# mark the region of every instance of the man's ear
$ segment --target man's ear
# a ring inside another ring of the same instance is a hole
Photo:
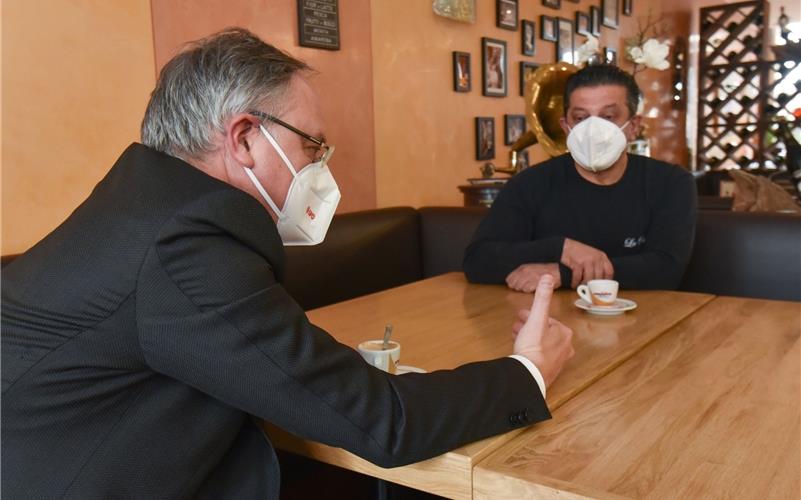
[[[640,133],[642,124],[641,122],[642,116],[638,114],[630,118],[630,123],[628,127],[626,127],[625,133],[628,143],[636,139]]]
[[[559,122],[560,127],[561,127],[565,134],[566,135],[570,134],[569,133],[569,128],[565,117],[560,117]]]
[[[260,122],[258,118],[248,113],[240,113],[232,117],[226,124],[224,144],[226,149],[233,158],[243,166],[250,168],[254,167],[255,161],[251,153],[251,143],[259,132],[259,126]]]

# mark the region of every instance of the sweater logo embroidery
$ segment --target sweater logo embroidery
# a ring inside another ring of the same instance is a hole
[[[629,237],[624,240],[624,248],[635,248],[641,246],[646,242],[646,239],[643,235],[638,237]]]

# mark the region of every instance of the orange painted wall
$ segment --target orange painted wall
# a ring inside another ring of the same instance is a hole
[[[373,54],[374,66],[377,206],[408,205],[462,205],[462,196],[457,187],[471,177],[480,177],[479,168],[484,162],[475,161],[474,116],[495,116],[496,165],[507,165],[508,147],[503,145],[503,115],[524,113],[523,99],[519,94],[519,62],[525,60],[542,64],[555,61],[555,44],[539,39],[540,14],[574,19],[576,9],[589,13],[589,5],[600,5],[599,1],[583,0],[579,3],[562,1],[560,10],[546,8],[538,1],[520,1],[520,18],[535,21],[537,28],[536,54],[533,58],[521,55],[521,31],[510,31],[496,27],[495,0],[476,0],[476,24],[461,23],[433,15],[430,1],[400,2],[373,1]],[[650,70],[638,75],[637,79],[646,94],[646,114],[652,137],[652,156],[680,163],[685,162],[684,113],[670,110],[669,101],[665,101],[670,84],[670,71],[658,72]],[[507,98],[484,97],[481,93],[481,36],[507,41],[509,85]],[[636,33],[637,16],[646,16],[648,3],[656,14],[670,20],[677,16],[688,16],[686,0],[678,0],[670,7],[680,12],[674,16],[654,2],[635,1],[634,17],[620,16],[619,30],[602,29],[601,46],[617,47],[619,60],[623,58],[624,39]],[[451,52],[468,51],[472,56],[472,92],[458,94],[452,90]],[[533,146],[530,153],[532,163],[547,158],[539,146]],[[686,33],[687,27],[674,25],[672,34]],[[576,36],[577,43],[583,43],[584,37]]]
[[[342,198],[338,211],[345,212],[375,207],[372,64],[370,41],[370,0],[348,0],[339,2],[340,44],[341,50],[335,51],[307,48],[298,46],[296,0],[152,0],[154,41],[157,71],[161,68],[185,42],[200,38],[230,26],[240,26],[252,31],[266,41],[307,62],[318,72],[311,80],[322,99],[323,114],[327,124],[327,138],[337,148],[330,167],[342,191]]]
[[[138,139],[141,116],[154,82],[150,8],[146,1],[112,2],[96,0],[72,0],[68,2],[49,2],[26,0],[4,0],[2,16],[3,57],[2,62],[2,254],[18,253],[27,249],[62,222],[89,193],[129,143]]]

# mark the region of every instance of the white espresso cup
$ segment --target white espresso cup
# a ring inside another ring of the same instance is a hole
[[[609,306],[614,305],[618,292],[619,285],[617,281],[613,280],[600,280],[591,280],[585,285],[583,284],[577,287],[577,294],[588,303],[598,306]]]
[[[360,343],[356,349],[369,364],[389,373],[395,373],[400,357],[400,344],[393,341],[388,341],[388,349],[383,349],[383,340],[371,340]]]

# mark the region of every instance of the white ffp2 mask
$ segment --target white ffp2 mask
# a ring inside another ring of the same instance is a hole
[[[570,154],[578,165],[593,172],[598,172],[608,169],[618,160],[625,149],[627,144],[627,140],[622,130],[628,125],[629,121],[619,128],[615,123],[596,116],[590,116],[571,128],[567,138],[567,146]]]
[[[273,137],[264,127],[260,126],[261,131],[279,155],[293,176],[282,210],[278,208],[251,170],[247,167],[243,167],[251,181],[273,211],[278,217],[276,224],[284,246],[315,245],[321,243],[324,239],[341,197],[338,187],[328,167],[322,160],[309,164],[298,172]]]

